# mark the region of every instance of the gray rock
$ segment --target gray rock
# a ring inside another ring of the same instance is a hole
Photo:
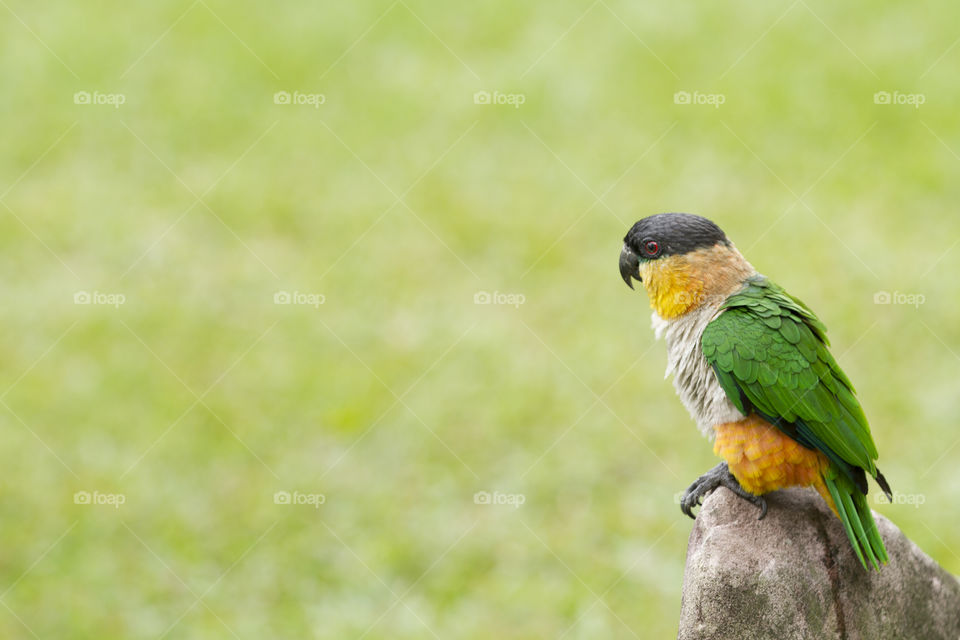
[[[874,514],[891,561],[878,572],[864,570],[855,556],[840,523],[819,496],[809,489],[791,489],[766,495],[770,511],[764,520],[757,521],[758,509],[722,488],[706,498],[690,537],[684,578],[679,633],[679,640],[843,639],[848,640],[960,640],[960,581],[942,569],[884,517]]]

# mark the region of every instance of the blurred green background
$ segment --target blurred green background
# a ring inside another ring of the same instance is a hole
[[[271,4],[206,0],[145,4],[2,1],[0,11],[2,49],[0,227],[2,281],[0,636],[7,638],[615,638],[675,636],[689,521],[680,513],[675,496],[716,460],[664,378],[664,347],[652,337],[646,298],[625,288],[615,267],[623,234],[636,219],[659,211],[689,211],[716,219],[753,263],[815,309],[830,328],[836,356],[858,386],[890,483],[910,504],[872,504],[946,568],[960,574],[958,385],[960,328],[955,279],[960,263],[957,6],[943,2],[914,8],[891,2],[717,2],[643,4],[623,1],[438,3],[419,0]],[[886,290],[895,304],[874,304]],[[919,294],[924,304],[896,304]]]

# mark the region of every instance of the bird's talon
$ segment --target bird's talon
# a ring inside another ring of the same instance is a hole
[[[681,512],[695,520],[696,519],[692,509],[697,506],[701,506],[706,495],[720,486],[730,489],[733,493],[757,506],[761,510],[757,520],[762,520],[767,515],[767,504],[765,498],[747,492],[730,472],[726,462],[719,464],[704,474],[688,487],[681,499]]]
[[[761,496],[757,496],[758,500],[761,511],[760,515],[758,517],[758,521],[764,519],[767,514],[767,501]]]

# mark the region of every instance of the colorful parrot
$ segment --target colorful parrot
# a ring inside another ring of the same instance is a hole
[[[689,517],[706,494],[722,485],[760,508],[760,520],[766,515],[765,493],[792,486],[814,487],[838,517],[861,564],[877,569],[889,559],[866,499],[868,473],[890,499],[890,486],[875,465],[878,454],[866,419],[849,380],[828,350],[825,326],[806,305],[756,271],[714,222],[699,216],[667,212],[641,219],[627,232],[619,261],[620,276],[633,289],[631,278],[642,282],[653,309],[653,323],[657,337],[665,337],[668,360],[667,374],[673,373],[676,391],[705,436],[714,438],[714,452],[725,460],[695,481],[682,495],[681,510]]]

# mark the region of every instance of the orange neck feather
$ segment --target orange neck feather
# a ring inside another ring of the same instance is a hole
[[[719,302],[739,289],[746,278],[756,274],[755,270],[735,248],[722,245],[706,248],[683,255],[669,257],[640,264],[640,274],[653,310],[661,317],[667,320],[674,319],[711,301]]]

